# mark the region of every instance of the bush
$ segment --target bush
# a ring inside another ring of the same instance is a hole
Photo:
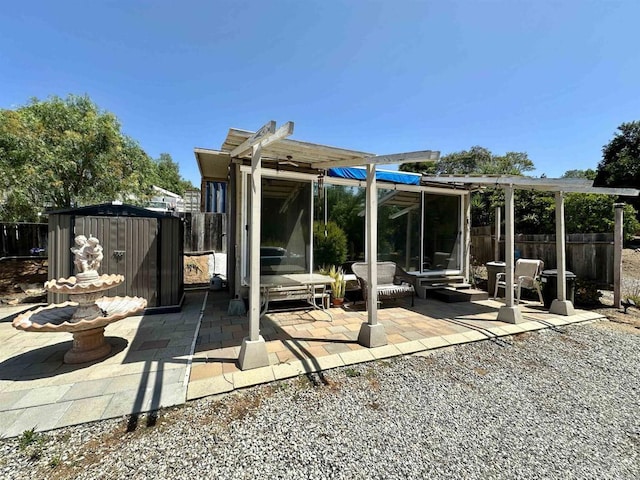
[[[576,278],[575,287],[575,304],[581,306],[592,306],[599,305],[602,294],[598,289],[595,281],[587,279]]]
[[[339,265],[346,261],[347,254],[347,237],[343,230],[334,222],[329,221],[326,225],[326,236],[325,233],[325,226],[323,222],[314,222],[314,260],[315,268],[327,265]]]

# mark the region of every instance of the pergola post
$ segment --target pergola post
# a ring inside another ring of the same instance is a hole
[[[496,262],[500,261],[500,246],[501,224],[501,207],[497,206],[495,209],[495,218],[494,233],[495,237],[494,248],[494,261]]]
[[[555,195],[556,245],[557,271],[557,297],[553,301],[550,308],[550,313],[569,316],[575,313],[573,304],[566,296],[566,258],[565,235],[564,202],[564,195],[562,191],[556,191]]]
[[[265,339],[259,333],[260,313],[260,256],[262,192],[261,184],[262,174],[262,165],[261,152],[263,148],[272,143],[287,137],[293,133],[293,122],[287,122],[276,130],[276,121],[269,121],[261,129],[230,152],[232,158],[243,155],[247,152],[251,151],[251,193],[250,197],[251,205],[251,213],[249,227],[249,336],[243,339],[238,360],[239,365],[242,370],[252,369],[270,365]]]
[[[614,302],[613,306],[616,308],[621,308],[621,302],[622,298],[621,293],[622,267],[623,228],[623,213],[624,203],[614,203],[615,216],[614,245]]]
[[[385,345],[387,344],[387,337],[383,325],[377,322],[378,299],[377,292],[377,212],[378,205],[376,175],[376,169],[374,164],[367,164],[366,204],[366,247],[365,256],[367,264],[367,273],[369,281],[367,287],[367,306],[368,322],[362,324],[358,337],[358,342],[362,345],[370,348]]]
[[[471,263],[470,259],[471,255],[471,193],[467,192],[462,198],[463,206],[463,246],[464,250],[462,253],[463,256],[462,261],[463,274],[465,277],[467,283],[475,284],[475,280],[471,271]]]
[[[249,336],[243,339],[238,360],[241,369],[245,370],[270,365],[265,340],[259,333],[260,311],[260,263],[261,203],[262,198],[261,179],[261,147],[258,143],[252,147],[251,174],[251,220],[249,224],[249,243],[250,249],[249,280],[250,284],[249,295]]]
[[[505,298],[506,304],[499,309],[497,320],[512,323],[518,323],[523,321],[522,313],[514,301],[514,255],[515,251],[514,244],[514,234],[515,230],[514,223],[514,186],[510,184],[505,186],[505,256]]]

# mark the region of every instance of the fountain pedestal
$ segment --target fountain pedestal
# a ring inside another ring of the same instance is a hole
[[[71,364],[83,363],[103,358],[107,356],[111,351],[112,347],[105,339],[104,334],[105,328],[102,327],[73,333],[73,345],[71,349],[64,354],[64,363]]]

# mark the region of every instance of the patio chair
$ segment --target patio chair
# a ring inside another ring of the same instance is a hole
[[[415,278],[406,272],[399,266],[393,262],[377,262],[377,293],[379,302],[385,299],[394,299],[411,296],[411,306],[414,306],[415,291],[414,284]],[[352,271],[356,276],[360,284],[365,304],[367,301],[368,290],[367,289],[368,279],[367,264],[355,262],[352,266]]]
[[[540,303],[544,303],[539,284],[540,275],[545,266],[543,260],[523,259],[518,259],[515,264],[514,277],[514,287],[516,290],[516,303],[520,303],[521,289],[523,288],[537,291]],[[506,273],[502,272],[496,274],[496,278],[494,295],[494,299],[497,298],[498,288],[502,288],[506,289],[506,280],[505,282]]]

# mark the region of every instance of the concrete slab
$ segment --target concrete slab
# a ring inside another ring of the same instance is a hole
[[[415,340],[413,341],[400,343],[395,345],[402,354],[409,354],[424,350],[426,348],[424,344],[419,340]]]
[[[273,374],[275,380],[277,380],[295,377],[306,372],[307,371],[302,361],[298,360],[289,362],[276,364],[272,365]]]
[[[27,390],[20,400],[19,400],[12,405],[13,409],[34,407],[37,406],[53,404],[62,399],[67,392],[71,389],[73,385],[68,384],[66,385],[59,385]]]
[[[396,356],[400,356],[402,353],[397,347],[396,345],[387,345],[385,346],[377,347],[370,349],[370,353],[374,356],[375,359],[380,359],[392,357]]]
[[[49,404],[31,408],[22,409],[21,415],[10,425],[3,428],[2,436],[10,437],[19,435],[26,430],[34,428],[37,431],[45,431],[55,428],[60,418],[66,413],[72,402],[66,402]]]
[[[232,377],[233,379],[233,384],[235,389],[239,388],[243,388],[254,385],[271,382],[275,380],[274,373],[271,366],[266,366],[264,367],[254,368],[250,370],[235,372]]]
[[[218,376],[192,382],[189,382],[187,393],[187,400],[192,400],[206,396],[219,394],[233,391],[234,387],[233,382],[228,380],[222,376]]]
[[[345,365],[349,365],[371,361],[375,360],[375,358],[369,349],[362,349],[360,350],[355,350],[347,352],[341,353],[339,355]]]
[[[435,337],[430,337],[420,341],[427,350],[440,348],[451,345],[444,337],[440,336],[433,336]]]
[[[107,406],[111,400],[112,395],[102,395],[90,398],[84,398],[73,401],[67,410],[60,418],[54,428],[58,428],[71,425],[75,425],[99,420],[103,418],[103,414]]]

